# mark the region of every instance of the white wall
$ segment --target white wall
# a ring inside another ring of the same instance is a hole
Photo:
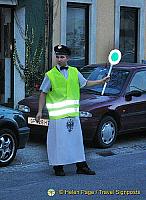
[[[14,19],[14,37],[16,40],[16,44],[19,56],[20,59],[22,64],[25,65],[25,42],[24,38],[25,24],[25,7],[16,9]],[[21,78],[17,69],[15,67],[14,69],[14,107],[16,106],[17,102],[25,97],[25,86],[24,82]]]
[[[10,84],[11,76],[11,59],[9,58],[5,58],[5,97],[4,102],[8,102],[8,98],[10,98],[11,94],[10,95],[11,91],[10,85],[11,83]]]
[[[17,0],[0,0],[0,4],[11,5],[17,5],[18,4]]]

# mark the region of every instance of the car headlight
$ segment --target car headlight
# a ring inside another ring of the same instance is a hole
[[[18,109],[16,110],[20,110],[19,111],[27,113],[30,112],[30,108],[28,106],[24,105],[20,105],[18,104],[16,108]]]
[[[80,111],[80,117],[84,117],[87,118],[92,117],[92,113],[83,111]]]

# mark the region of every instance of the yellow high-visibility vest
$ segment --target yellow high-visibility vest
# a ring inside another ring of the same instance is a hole
[[[73,67],[69,67],[68,70],[68,77],[67,79],[60,73],[56,67],[55,65],[51,70],[46,73],[51,83],[52,88],[51,91],[48,92],[46,96],[46,106],[48,110],[49,114],[49,119],[59,119],[67,117],[72,117],[79,116],[79,108],[80,90],[78,76],[78,71],[77,69]]]

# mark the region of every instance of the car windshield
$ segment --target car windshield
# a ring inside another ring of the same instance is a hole
[[[125,83],[129,73],[129,71],[116,68],[113,68],[110,76],[110,80],[107,84],[104,94],[107,95],[116,95],[120,93],[123,87],[124,83]],[[101,79],[106,76],[107,76],[109,69],[109,67],[103,67],[99,66],[94,70],[92,72],[87,79],[90,80],[96,80]],[[96,85],[98,86],[89,87],[85,87],[84,89],[89,91],[94,92],[98,94],[101,94],[103,87],[103,85]]]

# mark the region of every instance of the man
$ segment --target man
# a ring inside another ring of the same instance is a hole
[[[66,46],[62,45],[58,45],[54,47],[57,65],[47,72],[42,84],[40,88],[41,92],[39,100],[39,105],[38,112],[36,116],[36,121],[40,120],[42,116],[42,111],[45,104],[48,110],[49,116],[49,125],[47,137],[47,150],[48,154],[49,164],[52,165],[56,176],[66,176],[63,167],[65,165],[75,163],[77,168],[76,173],[78,174],[95,175],[95,172],[91,170],[88,166],[86,162],[83,143],[82,132],[80,124],[79,115],[79,110],[80,88],[87,86],[93,86],[99,84],[103,84],[110,79],[106,77],[100,80],[92,81],[86,80],[78,70],[74,67],[68,66],[67,62],[71,53],[70,49]]]

